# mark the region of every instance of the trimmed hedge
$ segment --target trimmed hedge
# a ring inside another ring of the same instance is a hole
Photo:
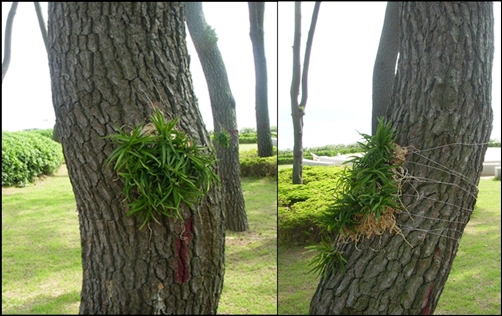
[[[239,157],[240,163],[240,170],[241,176],[256,177],[267,177],[265,176],[275,177],[277,174],[277,156],[276,147],[274,147],[274,156],[268,157],[258,157],[258,153],[257,149],[253,149],[245,151],[240,153]]]
[[[490,139],[489,144],[488,142],[488,147],[501,147],[501,142],[499,140],[495,139]]]
[[[50,129],[37,129],[29,130],[30,133],[36,133],[48,138],[52,140],[53,136],[53,130],[52,128]]]
[[[239,144],[252,144],[257,143],[257,134],[255,133],[253,134],[239,134]],[[213,142],[214,140],[214,132],[211,132],[210,134],[210,138]]]
[[[337,194],[336,181],[341,171],[344,167],[332,166],[303,166],[303,185],[298,185],[292,184],[292,169],[283,169],[278,172],[278,243],[282,245],[304,245],[321,242],[321,234],[324,229],[319,220],[320,213],[328,209],[333,202],[335,194]]]
[[[254,135],[250,134],[246,134],[244,135],[239,135],[239,144],[253,144],[257,143],[257,136],[255,133]]]
[[[12,185],[23,186],[29,183],[33,182],[34,178],[43,175],[52,175],[64,161],[61,145],[55,142],[48,137],[48,132],[31,131],[11,132],[2,131],[2,186],[10,186]]]
[[[242,144],[252,144],[257,143],[257,133],[255,128],[251,128],[250,127],[246,128],[242,128],[239,132],[239,143]],[[277,137],[277,128],[276,126],[271,126],[270,128],[272,138],[273,137]],[[214,131],[210,131],[208,132],[209,134],[212,141],[214,137]]]
[[[269,157],[263,158],[264,157],[251,158],[247,158],[240,160],[240,168],[241,176],[256,177],[267,177],[265,176],[275,177],[277,174],[277,160],[276,156],[271,156],[273,157]]]

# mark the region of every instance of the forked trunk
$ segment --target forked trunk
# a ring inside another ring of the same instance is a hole
[[[397,143],[402,146],[409,146],[406,166],[409,176],[403,184],[402,199],[407,210],[397,217],[397,224],[404,236],[384,234],[343,247],[347,273],[329,271],[321,281],[311,302],[310,314],[433,314],[452,266],[462,234],[476,203],[477,187],[492,126],[491,96],[493,48],[493,4],[489,2],[436,2],[404,2],[400,14],[400,52],[394,100],[387,116],[398,131]]]

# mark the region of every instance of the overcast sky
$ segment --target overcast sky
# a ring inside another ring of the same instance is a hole
[[[347,144],[362,140],[357,131],[371,134],[371,84],[373,67],[384,17],[386,2],[322,2],[313,45],[309,76],[309,94],[304,121],[304,147],[312,147],[330,144]],[[49,72],[46,55],[36,18],[33,3],[19,3],[14,23],[11,64],[2,87],[2,130],[18,130],[28,128],[48,128],[54,125]],[[203,3],[207,22],[217,31],[219,39],[218,44],[225,62],[233,94],[237,103],[237,117],[239,129],[256,126],[254,96],[255,77],[251,41],[249,37],[248,3]],[[266,50],[269,80],[269,108],[271,125],[279,125],[279,149],[293,148],[293,141],[289,91],[291,83],[292,53],[294,22],[294,2],[280,2],[277,9],[277,3],[267,3],[265,10],[265,28]],[[491,138],[501,139],[501,100],[500,93],[501,79],[500,2],[494,2],[495,30],[495,56],[493,66],[492,106],[494,111],[494,126]],[[195,91],[207,130],[213,129],[212,117],[205,79],[196,53],[188,37],[188,47],[191,57],[191,68]],[[314,2],[302,3],[302,53],[304,48]],[[2,22],[4,26],[11,3],[2,2]],[[42,8],[47,21],[47,4],[42,3]],[[276,69],[279,69],[278,88]]]
[[[373,68],[383,24],[386,2],[321,2],[313,43],[308,81],[308,97],[304,119],[303,147],[314,147],[332,144],[348,144],[363,140],[358,132],[371,134],[372,79]],[[294,25],[294,2],[279,2],[279,43],[279,100],[278,105],[279,149],[293,148],[293,132],[289,92],[291,84],[292,68],[292,52]],[[500,95],[501,75],[500,2],[496,2],[494,6],[495,30],[495,53],[493,69],[492,107],[494,111],[494,123],[492,138],[501,139],[501,99]],[[313,2],[302,2],[302,29],[301,63],[314,5]]]
[[[10,66],[2,87],[2,129],[11,131],[32,128],[52,128],[55,120],[51,96],[50,76],[47,57],[35,12],[33,2],[19,3],[14,21],[12,40],[12,54]],[[251,40],[249,34],[250,28],[247,2],[227,3],[204,3],[203,7],[207,23],[214,28],[219,38],[218,45],[225,63],[233,95],[236,101],[237,120],[239,130],[245,127],[256,127],[255,108],[255,82],[254,63]],[[277,126],[277,3],[266,3],[264,24],[265,32],[265,44],[268,72],[269,115],[272,126]],[[191,70],[195,92],[199,101],[199,105],[207,130],[213,130],[212,115],[206,81],[196,52],[187,31],[187,43],[191,60]],[[2,31],[3,33],[11,2],[2,2]],[[47,3],[41,3],[43,13],[47,24]],[[4,44],[2,41],[2,58]]]

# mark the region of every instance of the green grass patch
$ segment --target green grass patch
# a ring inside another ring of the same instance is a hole
[[[291,247],[279,246],[278,251],[278,315],[309,315],[309,310],[310,302],[320,280],[313,274],[309,274],[306,266],[314,255],[314,253],[307,252],[303,247]]]
[[[292,184],[292,169],[281,169],[278,173],[278,241],[280,245],[304,245],[320,241],[322,232],[324,228],[320,221],[320,215],[329,209],[333,202],[337,188],[336,183],[342,172],[345,167],[331,166],[305,166],[303,169],[303,185]]]
[[[492,181],[488,179],[481,179],[479,185],[479,193],[475,211],[474,211],[468,224],[465,229],[453,266],[435,312],[439,315],[501,315],[501,192],[500,181]]]
[[[79,296],[82,276],[78,217],[74,197],[65,168],[61,168],[54,177],[24,188],[2,188],[2,313],[27,314],[60,314],[77,313],[80,300]]]
[[[480,179],[479,192],[476,208],[465,230],[447,282],[445,286],[434,314],[445,315],[465,315],[469,314],[488,315],[501,314],[501,276],[500,272],[501,256],[501,192],[500,181],[492,181],[488,179]],[[309,268],[306,267],[314,253],[305,253],[306,249],[300,246],[288,247],[280,246],[278,250],[278,314],[282,315],[295,314],[308,315],[310,302],[319,282],[318,278],[312,274],[307,274]]]
[[[250,230],[242,233],[232,232],[226,232],[226,253],[224,286],[218,309],[218,314],[277,314],[277,236],[276,189],[277,185],[274,178],[242,178],[241,182],[246,203],[246,209]]]
[[[66,170],[65,165],[56,175],[24,188],[2,188],[2,314],[77,314],[79,310],[82,275],[79,227],[74,196]],[[277,314],[276,224],[277,220],[276,205],[276,182],[274,178],[243,178],[242,183],[250,231],[243,233],[227,233],[224,287],[218,309],[219,314]]]
[[[283,169],[292,169],[293,167],[293,165],[291,164],[279,164],[278,167],[278,171],[282,170]]]
[[[257,145],[256,143],[254,144],[239,144],[239,152],[247,151],[252,149],[256,149],[257,151]]]

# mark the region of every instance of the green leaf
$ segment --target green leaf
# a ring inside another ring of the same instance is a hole
[[[143,134],[143,124],[133,127],[130,133],[126,133],[123,129],[117,127],[117,134],[109,135],[102,138],[110,139],[111,143],[117,146],[108,157],[105,165],[108,169],[114,162],[114,170],[123,181],[123,193],[129,209],[127,214],[142,217],[142,227],[152,219],[157,220],[156,215],[167,216],[181,218],[180,205],[182,201],[193,209],[194,201],[203,196],[209,191],[211,183],[219,183],[218,177],[211,167],[216,160],[215,156],[205,154],[201,151],[208,147],[199,147],[189,136],[175,129],[179,119],[167,120],[160,109],[155,109],[150,118],[159,135],[151,135]]]

